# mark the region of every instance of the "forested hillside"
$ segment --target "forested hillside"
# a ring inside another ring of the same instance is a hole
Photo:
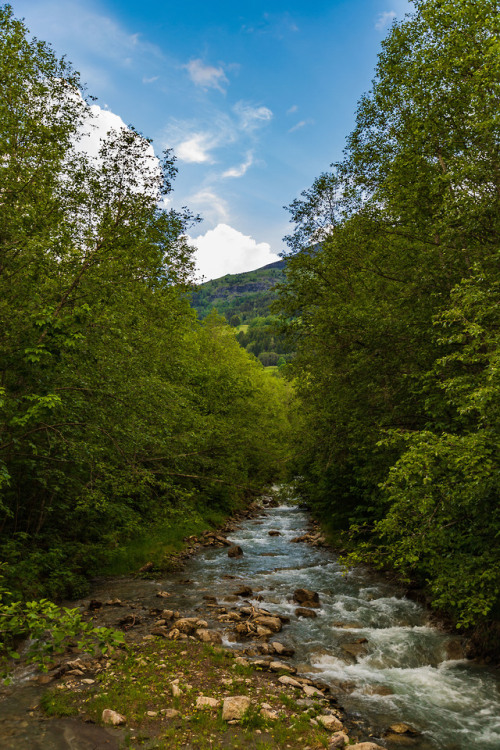
[[[277,297],[276,285],[284,280],[285,261],[281,260],[253,271],[225,276],[199,285],[192,296],[192,304],[202,319],[214,311],[224,316],[229,324],[236,329],[237,340],[247,351],[257,357],[264,366],[281,366],[292,359],[293,355],[285,339],[278,329],[276,316],[271,314],[271,308]]]
[[[111,131],[103,142],[98,160],[86,155],[84,127],[92,117],[76,73],[44,43],[32,39],[7,5],[0,10],[1,131],[0,356],[0,551],[5,585],[0,586],[5,607],[16,595],[64,595],[84,590],[86,576],[99,569],[111,553],[143,529],[160,528],[226,513],[279,475],[288,426],[285,406],[289,387],[281,380],[271,377],[238,344],[231,329],[214,315],[200,322],[186,300],[193,266],[186,233],[193,220],[189,213],[160,208],[160,199],[169,193],[176,169],[170,152],[160,166],[146,140],[134,130]]]
[[[281,286],[280,303],[283,324],[298,355],[290,367],[303,403],[303,429],[298,440],[296,470],[301,477],[301,486],[316,512],[329,522],[337,538],[342,528],[355,558],[396,569],[403,578],[424,585],[435,607],[452,613],[460,626],[477,624],[499,616],[500,382],[499,378],[500,282],[499,249],[500,225],[500,68],[497,1],[489,0],[454,2],[417,0],[415,14],[394,26],[382,46],[372,90],[359,103],[355,127],[348,139],[344,159],[319,177],[289,208],[294,229],[288,238],[287,283]],[[313,256],[298,252],[314,239],[322,244]]]

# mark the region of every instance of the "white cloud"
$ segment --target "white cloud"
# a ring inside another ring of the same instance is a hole
[[[226,201],[215,193],[211,187],[207,187],[200,190],[188,198],[188,204],[195,212],[198,211],[203,214],[203,218],[214,224],[227,221],[229,217],[229,209]]]
[[[386,11],[380,14],[379,15],[375,24],[375,29],[381,31],[379,30],[383,30],[390,25],[396,16],[396,11],[392,10],[390,11]]]
[[[286,112],[286,115],[289,115],[294,113],[298,111],[298,105],[294,104],[296,105],[292,105]]]
[[[216,146],[216,142],[213,137],[208,133],[199,132],[201,133],[195,133],[185,140],[177,144],[175,148],[175,153],[180,160],[190,163],[211,163],[213,160],[210,154],[210,150]]]
[[[195,258],[199,274],[207,279],[217,278],[229,273],[239,273],[255,269],[280,259],[277,255],[272,252],[269,244],[265,242],[258,243],[251,236],[245,235],[225,223],[220,223],[213,229],[208,231],[204,234],[191,239],[192,244],[196,247]]]
[[[205,65],[201,59],[194,59],[182,67],[187,69],[190,77],[194,84],[204,89],[215,88],[223,93],[226,91],[221,84],[228,84],[229,82],[222,67],[217,68],[209,65]]]
[[[227,170],[222,174],[222,178],[238,178],[243,176],[254,162],[253,161],[253,156],[252,152],[248,152],[246,160],[240,165],[236,167],[233,167]]]
[[[271,110],[264,106],[257,107],[239,100],[233,109],[239,119],[239,125],[242,131],[251,132],[267,123],[272,119],[273,115]]]
[[[151,77],[144,77],[142,78],[142,82],[145,84],[150,84],[158,80],[159,78],[159,76],[153,76]]]
[[[289,133],[292,133],[306,126],[307,125],[314,124],[314,121],[311,119],[307,119],[305,120],[301,120],[288,130]]]

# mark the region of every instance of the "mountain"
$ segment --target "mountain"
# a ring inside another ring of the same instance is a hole
[[[197,311],[200,318],[204,318],[213,310],[224,316],[230,325],[235,328],[238,341],[248,351],[258,358],[264,366],[281,366],[294,355],[287,350],[286,342],[276,329],[276,318],[271,314],[270,305],[276,299],[275,285],[284,281],[285,260],[280,260],[255,270],[237,274],[228,274],[200,285],[192,295],[191,304]]]
[[[257,317],[266,317],[270,315],[269,307],[276,295],[272,288],[278,283],[284,280],[284,274],[285,260],[280,260],[255,270],[237,274],[228,274],[222,277],[201,284],[192,295],[192,305],[197,311],[200,318],[206,317],[214,308],[230,322],[234,316],[239,316],[239,324],[248,324]]]

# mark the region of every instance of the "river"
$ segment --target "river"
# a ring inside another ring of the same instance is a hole
[[[145,609],[151,606],[159,589],[168,589],[168,606],[191,614],[204,605],[203,596],[214,595],[221,605],[234,608],[244,603],[231,593],[242,584],[249,585],[257,598],[249,600],[256,605],[291,619],[276,639],[296,649],[292,661],[303,675],[327,682],[352,721],[359,723],[360,728],[369,727],[375,741],[392,749],[408,747],[418,750],[498,750],[500,746],[500,712],[498,672],[471,661],[447,658],[457,639],[432,625],[427,611],[381,577],[361,568],[353,569],[346,574],[332,550],[289,541],[306,531],[308,515],[293,505],[267,509],[264,515],[242,522],[230,536],[231,541],[241,546],[244,554],[239,558],[228,558],[227,548],[204,548],[190,559],[182,572],[169,575],[161,580],[120,579],[103,582],[95,587],[92,595],[103,600],[119,597]],[[321,601],[315,618],[297,618],[292,595],[296,588],[306,588],[318,592]],[[405,722],[420,732],[418,737],[389,741],[386,735],[387,727],[398,722]],[[225,634],[226,646],[242,648],[249,645],[235,642],[232,635]],[[39,747],[74,747],[54,742]],[[0,720],[7,705],[0,703]],[[270,536],[268,532],[276,530],[280,535]],[[9,690],[9,701],[16,696]]]

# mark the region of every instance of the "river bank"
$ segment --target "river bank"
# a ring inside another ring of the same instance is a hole
[[[32,718],[47,727],[56,727],[54,721],[106,733],[106,740],[150,747],[328,747],[337,732],[345,731],[352,741],[372,741],[384,748],[460,749],[467,746],[497,748],[500,729],[495,723],[498,701],[494,672],[458,657],[456,639],[432,626],[424,609],[368,570],[353,570],[346,577],[331,550],[298,541],[307,531],[308,517],[297,508],[279,507],[253,510],[227,533],[234,547],[240,547],[243,554],[230,558],[224,535],[190,540],[191,553],[182,570],[149,579],[128,578],[104,580],[93,587],[92,598],[76,603],[95,623],[121,628],[131,651],[116,651],[111,659],[87,660],[75,653],[41,680],[51,683],[40,705],[50,714],[72,713],[79,717],[42,721],[38,708]],[[250,697],[250,710],[243,722],[234,726],[221,719],[224,699],[237,696]],[[100,727],[104,708],[115,710],[128,720],[123,730]],[[196,705],[200,697],[221,703],[205,709]],[[45,748],[88,747],[49,742],[39,746]],[[297,591],[318,595],[309,601]],[[182,695],[173,695],[176,683]]]

